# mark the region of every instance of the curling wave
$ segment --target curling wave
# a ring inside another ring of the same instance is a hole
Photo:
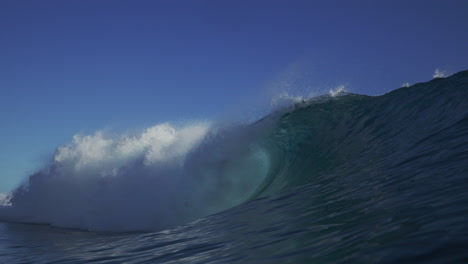
[[[429,202],[442,191],[437,184],[439,177],[454,177],[462,181],[468,172],[468,85],[468,70],[447,78],[437,78],[429,82],[399,89],[381,96],[365,96],[341,92],[310,99],[296,100],[251,125],[220,126],[202,123],[176,128],[168,124],[157,125],[136,136],[125,136],[118,139],[106,138],[100,131],[93,136],[76,136],[70,145],[58,148],[50,164],[30,177],[7,198],[8,206],[0,207],[0,219],[10,221],[45,223],[57,226],[103,231],[159,230],[227,209],[250,200],[271,195],[293,187],[311,184],[323,188],[323,194],[332,198],[345,197],[351,190],[357,198],[356,190],[347,183],[348,179],[359,179],[363,187],[375,186],[362,194],[362,199],[376,199],[390,201],[404,197],[409,192],[421,192],[418,197]],[[419,182],[414,189],[414,180]]]

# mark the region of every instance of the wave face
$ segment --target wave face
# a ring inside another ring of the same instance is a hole
[[[374,97],[345,93],[298,101],[250,125],[223,126],[196,124],[177,129],[167,124],[158,125],[137,136],[114,139],[107,138],[101,133],[91,136],[75,136],[72,144],[58,148],[50,165],[33,175],[9,196],[9,206],[0,207],[0,218],[7,221],[45,223],[55,226],[100,231],[160,230],[177,225],[242,204],[258,204],[263,199],[295,191],[309,194],[299,200],[293,200],[291,204],[307,201],[309,208],[302,208],[298,215],[319,207],[313,214],[326,225],[337,220],[335,216],[341,215],[346,223],[365,222],[364,215],[370,219],[388,219],[414,218],[418,226],[431,223],[427,216],[444,219],[453,214],[449,221],[440,223],[444,228],[451,224],[459,224],[463,219],[456,217],[468,215],[468,197],[466,193],[468,170],[468,71],[446,78],[437,78],[432,81],[396,90],[384,95]],[[331,212],[336,215],[330,218],[324,217]]]
[[[275,127],[263,141],[272,165],[269,176],[257,192],[257,196],[269,195],[290,187],[312,183],[316,184],[332,182],[336,184],[342,182],[345,189],[348,178],[360,178],[364,187],[371,182],[388,185],[398,189],[398,193],[403,194],[405,189],[421,188],[427,191],[430,186],[436,191],[440,177],[449,177],[449,175],[468,175],[468,72],[464,71],[446,79],[436,78],[430,82],[396,90],[382,96],[373,97],[353,94],[342,94],[337,97],[325,97],[295,105],[294,109],[282,115],[276,123]],[[415,188],[415,181],[419,182]]]

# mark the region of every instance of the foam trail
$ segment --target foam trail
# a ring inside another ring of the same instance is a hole
[[[44,223],[55,226],[100,231],[117,231],[158,230],[186,222],[202,216],[220,211],[245,201],[255,190],[268,170],[268,158],[261,148],[251,143],[257,133],[241,126],[222,128],[203,123],[189,125],[177,129],[169,124],[165,123],[147,129],[137,136],[123,136],[119,138],[108,138],[101,132],[88,136],[75,135],[71,144],[59,147],[49,165],[31,176],[11,194],[9,202],[12,206],[5,206],[7,202],[6,196],[0,197],[4,204],[0,208],[0,220],[21,222]]]

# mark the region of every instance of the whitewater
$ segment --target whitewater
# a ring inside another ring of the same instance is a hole
[[[195,123],[177,128],[165,123],[147,129],[139,135],[106,138],[101,131],[91,136],[75,135],[71,144],[58,148],[49,165],[32,175],[3,202],[11,205],[2,207],[0,214],[1,219],[14,222],[43,223],[58,227],[77,228],[92,231],[137,231],[158,230],[166,228],[226,209],[245,201],[265,177],[268,167],[268,161],[265,153],[251,142],[255,132],[241,126],[225,128],[215,127],[207,123]]]
[[[109,136],[102,132],[91,135],[75,135],[71,143],[58,148],[49,163],[28,178],[11,193],[0,197],[0,262],[11,263],[182,263],[350,263],[459,263],[467,261],[468,231],[468,83],[468,70],[445,78],[438,76],[428,82],[403,87],[380,96],[367,96],[348,93],[342,90],[312,98],[294,98],[266,116],[250,124],[221,124],[206,122],[194,122],[177,126],[167,123],[156,125],[136,135]]]

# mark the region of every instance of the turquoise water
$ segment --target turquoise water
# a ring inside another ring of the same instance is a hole
[[[34,217],[34,211],[23,205],[30,203],[28,193],[38,189],[33,181],[28,188],[12,194],[11,206],[1,208],[0,215],[10,222],[0,224],[0,263],[286,263],[468,263],[468,129],[468,70],[446,78],[440,78],[375,97],[350,94],[342,94],[336,97],[326,96],[298,103],[268,116],[242,129],[249,137],[239,136],[238,145],[248,144],[248,151],[214,160],[214,169],[207,170],[201,153],[207,153],[218,140],[202,145],[190,153],[186,167],[204,171],[203,177],[218,173],[229,175],[209,182],[216,190],[207,189],[206,201],[222,197],[223,191],[231,198],[208,203],[217,213],[206,216],[192,215],[190,221],[154,231],[122,232],[85,231],[52,227],[55,218],[40,218],[42,225],[14,223],[10,221],[31,222],[29,216]],[[189,160],[198,166],[189,166]],[[236,173],[246,173],[237,178]],[[187,197],[196,197],[192,192]]]

